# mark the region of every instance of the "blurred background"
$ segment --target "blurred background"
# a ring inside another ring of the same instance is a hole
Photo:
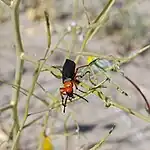
[[[87,104],[81,101],[70,104],[67,108],[66,114],[53,112],[50,117],[49,122],[49,130],[53,144],[56,150],[60,150],[65,149],[65,143],[66,139],[63,134],[64,130],[64,121],[69,113],[71,112],[73,117],[68,122],[68,128],[69,132],[76,132],[76,121],[79,125],[80,129],[80,136],[76,135],[69,136],[70,150],[80,149],[83,150],[87,150],[104,136],[114,124],[116,124],[116,128],[105,144],[100,149],[105,150],[148,150],[150,145],[150,125],[142,120],[128,114],[116,108],[105,108],[103,102],[101,101],[95,96],[91,94],[90,96],[86,97],[90,102]],[[51,23],[52,41],[51,47],[53,48],[60,38],[63,33],[70,28],[70,25],[87,26],[88,22],[85,13],[86,9],[90,22],[94,19],[104,7],[107,1],[105,0],[84,0],[85,10],[81,0],[21,0],[20,11],[20,24],[21,34],[25,52],[37,60],[44,56],[44,54],[47,44],[44,15],[44,11],[47,10],[50,16]],[[98,53],[105,55],[111,55],[124,57],[137,50],[149,44],[150,44],[150,9],[149,11],[150,1],[146,0],[116,0],[116,1],[109,13],[106,23],[101,27],[99,31],[90,42],[86,45],[86,51]],[[11,93],[12,87],[5,83],[13,83],[15,72],[15,51],[13,37],[13,33],[10,15],[10,11],[4,4],[0,3],[0,96],[0,107],[4,106],[10,102],[11,98]],[[149,79],[150,73],[150,56],[149,49],[131,62],[120,67],[127,76],[131,78],[140,88],[149,101],[150,97],[149,91],[150,89],[150,83]],[[113,100],[120,103],[124,106],[131,108],[138,112],[148,116],[148,114],[145,110],[145,104],[141,96],[133,86],[117,73],[110,74],[116,83],[130,95],[126,97],[118,92],[111,86],[106,91],[107,95],[112,97]],[[84,29],[78,33],[78,38],[73,42],[76,44],[72,44],[73,38],[70,33],[61,44],[60,49],[56,50],[52,57],[47,61],[51,65],[62,65],[67,54],[66,51],[70,49],[75,53],[79,50],[83,38]],[[24,130],[21,140],[20,150],[36,150],[42,124],[42,119],[33,125]],[[61,85],[61,80],[54,77],[48,72],[40,74],[39,82],[48,92],[55,93],[60,99],[58,92],[59,88]],[[11,117],[11,111],[6,111],[0,115],[0,141],[6,141],[12,122]],[[34,66],[30,62],[25,62],[22,85],[26,89],[30,87],[34,70]],[[41,102],[34,98],[31,98],[30,111],[34,112],[45,108]],[[22,118],[24,110],[25,96],[21,94],[20,98],[21,102],[19,105],[20,118]],[[34,93],[44,99],[50,100],[41,89],[38,85]],[[79,64],[84,64],[86,61],[86,57],[80,60]],[[73,52],[71,56],[73,60],[77,56]],[[30,121],[39,115],[33,116],[29,117]]]

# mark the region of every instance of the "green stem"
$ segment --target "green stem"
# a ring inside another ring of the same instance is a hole
[[[10,6],[11,2],[10,0],[1,0],[2,2],[8,6]]]
[[[28,124],[24,125],[23,129],[24,129],[31,126],[33,124],[37,121],[41,119],[43,116],[40,116],[36,118],[30,122]]]
[[[48,106],[49,104],[46,100],[40,97],[33,93],[33,96],[42,102],[44,105]],[[18,87],[13,84],[6,81],[4,81],[0,80],[0,84],[1,83],[11,86],[16,89]],[[20,92],[26,96],[28,95],[26,94],[30,92],[26,89],[22,87],[20,87]],[[12,106],[11,105],[11,107],[12,107]]]
[[[50,112],[47,112],[45,115],[44,122],[42,130],[42,134],[46,135],[47,137],[46,129],[47,127],[50,114]],[[40,140],[39,145],[37,150],[41,150],[42,146],[42,142],[44,137],[43,136]]]
[[[7,106],[0,108],[0,113],[1,113],[6,110],[11,109],[13,107],[11,105],[7,105]]]
[[[35,71],[35,73],[33,79],[31,88],[27,97],[25,109],[25,112],[23,120],[21,125],[17,134],[14,142],[13,143],[11,150],[15,150],[16,148],[16,144],[17,144],[20,137],[21,133],[23,129],[28,116],[29,107],[30,99],[32,95],[35,88],[36,83],[41,69],[41,65],[40,67],[39,65]],[[39,64],[40,66],[40,63]]]
[[[15,137],[19,129],[19,120],[17,106],[18,106],[19,98],[20,85],[21,85],[22,74],[24,62],[24,60],[20,59],[20,54],[24,52],[22,43],[21,38],[20,32],[19,17],[19,8],[20,0],[14,0],[11,4],[11,17],[13,28],[14,33],[13,33],[15,41],[16,55],[16,66],[15,77],[15,81],[14,85],[18,86],[17,87],[15,90],[13,87],[12,92],[13,90],[11,104],[13,107],[13,118],[15,126],[14,128],[13,135],[13,139],[15,139]],[[17,148],[17,143],[16,145],[16,150]]]

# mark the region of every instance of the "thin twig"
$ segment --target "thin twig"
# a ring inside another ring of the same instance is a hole
[[[85,0],[82,0],[82,4],[83,6],[84,12],[88,21],[89,26],[90,24],[90,20],[88,14],[88,12],[85,6],[84,1]]]
[[[10,0],[1,0],[2,2],[8,6],[10,6],[11,2]]]
[[[28,124],[24,125],[23,129],[24,129],[30,126],[36,122],[36,121],[40,120],[43,116],[42,115],[36,118],[30,122]]]
[[[8,110],[12,108],[12,105],[7,105],[7,106],[0,108],[0,113],[1,113],[6,110]]]
[[[150,105],[146,97],[139,87],[128,77],[124,75],[122,76],[126,78],[124,79],[127,79],[137,90],[141,95],[145,101],[145,102],[147,106],[148,112],[150,112]]]
[[[94,28],[90,28],[87,32],[85,36],[85,39],[84,39],[80,49],[80,52],[83,52],[84,49],[90,39],[92,39],[92,38],[95,34],[100,28],[103,24],[105,20],[106,16],[107,16],[110,9],[115,2],[115,0],[109,0],[102,11],[101,12],[95,19],[92,23],[93,24],[98,23]],[[75,62],[77,63],[79,61],[80,57],[80,55],[76,57]]]
[[[102,140],[101,140],[95,145],[91,148],[89,149],[92,150],[96,150],[100,148],[106,141],[110,135],[111,135],[114,130],[116,126],[115,123],[112,128],[110,130],[105,136]]]
[[[33,96],[39,100],[45,105],[48,106],[49,103],[44,99],[40,97],[33,93]],[[26,96],[28,95],[26,94],[30,92],[26,89],[22,87],[20,87],[20,92]],[[4,84],[12,86],[13,88],[17,88],[17,86],[13,84],[6,81],[4,81],[0,80],[0,83],[4,83]]]
[[[11,150],[15,150],[16,148],[16,144],[17,144],[20,137],[21,133],[23,129],[28,116],[29,107],[30,99],[32,95],[35,88],[36,83],[40,72],[41,67],[41,63],[39,61],[39,64],[36,69],[34,75],[31,88],[28,94],[26,102],[25,109],[24,117],[18,132],[17,133],[15,140],[13,143]]]

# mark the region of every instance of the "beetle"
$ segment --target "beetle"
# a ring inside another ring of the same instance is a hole
[[[68,98],[71,102],[74,97],[74,95],[79,96],[77,97],[81,98],[87,102],[89,101],[85,99],[85,98],[74,92],[74,87],[81,92],[85,93],[87,93],[78,88],[78,84],[81,82],[76,78],[81,77],[85,76],[83,75],[81,76],[77,75],[77,73],[79,69],[80,68],[85,67],[88,65],[81,66],[77,68],[76,69],[76,65],[75,62],[69,59],[66,59],[66,60],[63,66],[62,71],[62,81],[64,86],[60,88],[60,93],[62,101],[62,106],[63,104],[64,108],[63,112],[65,113],[65,109],[67,102]],[[64,97],[64,96],[66,96],[65,100]]]

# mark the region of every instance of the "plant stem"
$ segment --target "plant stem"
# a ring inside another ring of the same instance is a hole
[[[1,113],[6,110],[11,109],[13,107],[11,105],[7,105],[7,106],[0,108],[0,113]]]
[[[8,6],[10,6],[11,2],[10,0],[1,0],[2,2]]]
[[[13,143],[11,150],[15,150],[16,148],[16,144],[17,144],[20,137],[21,133],[23,129],[28,116],[28,114],[30,99],[31,97],[35,88],[36,83],[40,72],[41,67],[39,65],[37,69],[39,70],[36,70],[34,75],[31,88],[28,94],[28,96],[26,102],[25,112],[23,120],[21,125],[18,131],[14,142]]]
[[[35,71],[34,76],[32,81],[32,85],[29,91],[26,102],[24,117],[20,127],[17,134],[14,142],[13,143],[11,150],[16,150],[16,146],[20,137],[21,133],[23,129],[28,116],[29,109],[29,105],[31,97],[33,94],[36,84],[37,81],[42,68],[44,64],[46,59],[45,58],[44,62],[41,63],[39,60],[39,63]]]
[[[21,38],[20,32],[19,17],[19,8],[20,0],[15,0],[12,2],[11,9],[11,17],[13,28],[13,33],[15,41],[16,55],[16,63],[15,80],[14,85],[18,88],[14,89],[13,87],[12,92],[13,90],[11,104],[13,107],[13,118],[15,126],[14,128],[13,135],[13,139],[15,139],[15,137],[19,129],[19,121],[18,112],[17,108],[19,100],[19,94],[21,82],[22,76],[23,67],[24,63],[24,60],[20,59],[20,54],[24,52],[22,43]],[[17,150],[17,147],[16,148]]]

